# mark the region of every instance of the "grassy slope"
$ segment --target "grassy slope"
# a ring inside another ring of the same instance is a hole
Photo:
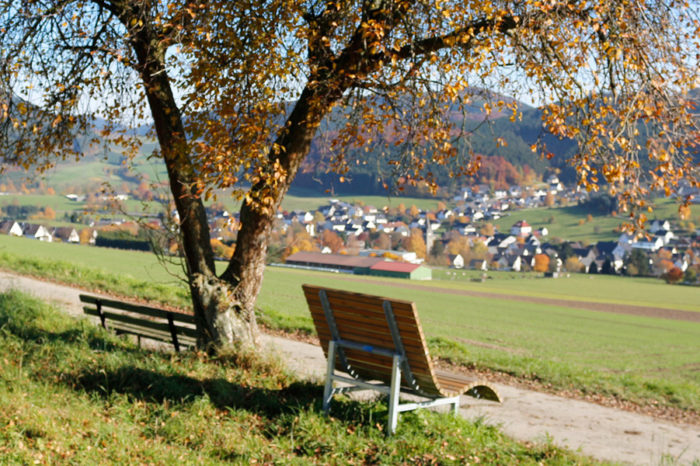
[[[573,241],[583,241],[592,243],[615,240],[619,237],[619,233],[614,233],[614,229],[628,219],[621,216],[615,217],[599,215],[595,215],[592,221],[579,224],[579,220],[585,220],[589,212],[583,208],[578,206],[528,209],[509,212],[507,216],[492,222],[502,232],[509,232],[511,227],[516,221],[524,219],[535,228],[547,227],[550,237]],[[672,199],[658,199],[654,212],[648,215],[650,219],[678,219],[678,206]],[[700,219],[700,205],[692,205],[691,210],[691,219]],[[555,219],[552,223],[548,222],[551,218]]]
[[[269,267],[257,305],[265,312],[261,318],[269,325],[289,330],[300,329],[312,332],[312,324],[300,288],[303,282],[413,300],[417,304],[426,334],[440,354],[460,362],[503,371],[525,377],[536,377],[559,388],[576,387],[589,392],[602,392],[644,404],[651,400],[687,409],[700,410],[700,374],[693,369],[700,346],[700,324],[579,310],[499,299],[476,298],[424,290],[422,286],[471,287],[545,295],[576,296],[597,295],[599,300],[620,301],[620,295],[648,293],[648,303],[698,311],[698,288],[670,286],[657,281],[598,276],[591,280],[584,276],[561,280],[509,279],[506,274],[482,284],[434,281],[409,290],[392,287],[390,279],[372,284],[348,281],[335,274],[274,268]],[[188,306],[186,288],[154,262],[153,255],[70,245],[47,244],[0,236],[0,265],[20,272],[41,274],[62,281],[85,284],[127,296],[139,296],[180,306]],[[48,258],[63,259],[61,263],[48,263]],[[445,340],[465,346],[446,345]]]
[[[93,464],[98,463],[203,464],[273,462],[304,464],[311,463],[469,463],[578,464],[590,461],[549,445],[518,444],[482,423],[470,423],[460,418],[423,411],[402,414],[397,436],[386,437],[380,429],[386,418],[386,407],[380,403],[357,403],[346,399],[334,402],[330,418],[320,412],[321,386],[296,380],[275,361],[266,361],[250,355],[227,355],[214,360],[200,354],[179,355],[141,350],[85,321],[75,321],[24,295],[14,292],[0,295],[0,348],[4,354],[0,364],[0,450],[3,462],[20,464],[45,463]]]

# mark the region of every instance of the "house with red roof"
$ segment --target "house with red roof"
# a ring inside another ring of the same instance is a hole
[[[532,227],[524,220],[520,220],[514,224],[511,228],[511,235],[519,236],[522,237],[526,237],[532,234]]]

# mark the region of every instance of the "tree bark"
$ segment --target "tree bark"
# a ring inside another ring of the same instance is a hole
[[[169,184],[180,220],[179,224],[188,280],[196,323],[198,347],[213,352],[235,343],[245,346],[254,345],[257,340],[257,329],[254,314],[245,312],[238,301],[249,291],[235,292],[238,281],[217,277],[213,252],[211,247],[209,227],[205,208],[201,198],[197,193],[196,172],[190,159],[189,148],[182,117],[173,93],[170,79],[165,69],[164,51],[159,45],[158,34],[144,27],[132,35],[131,42],[138,59],[139,70],[152,116],[163,159],[167,169]],[[125,25],[130,24],[131,15],[135,14],[133,10],[124,10],[118,15]],[[259,285],[253,291],[259,291]]]
[[[250,323],[250,328],[257,328],[255,321],[255,303],[261,287],[270,234],[277,211],[295,176],[301,163],[309,152],[312,140],[321,121],[332,105],[342,94],[341,92],[329,94],[321,97],[307,85],[287,120],[287,125],[275,142],[285,150],[279,153],[271,149],[268,156],[270,165],[278,162],[285,173],[285,181],[277,186],[273,191],[274,200],[271,208],[263,210],[250,203],[243,202],[240,212],[241,229],[238,234],[235,251],[227,268],[221,278],[228,282],[236,284],[234,295],[240,306],[241,317]],[[270,188],[263,181],[250,188],[254,198],[257,193]]]

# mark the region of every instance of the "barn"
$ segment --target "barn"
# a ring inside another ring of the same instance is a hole
[[[369,269],[369,274],[375,276],[379,276],[417,280],[431,280],[432,276],[431,269],[424,265],[399,262],[393,262],[383,261],[372,265]]]

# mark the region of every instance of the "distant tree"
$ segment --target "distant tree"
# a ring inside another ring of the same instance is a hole
[[[695,284],[697,281],[698,277],[696,268],[692,266],[691,266],[686,269],[686,270],[683,277],[685,282],[691,284]]]
[[[90,228],[84,228],[79,232],[80,244],[90,244],[92,237],[92,231],[94,231]]]
[[[411,235],[405,239],[404,244],[404,248],[408,251],[416,253],[417,257],[424,259],[426,258],[426,244],[424,239],[424,235],[422,230],[416,228],[411,230]]]
[[[409,215],[413,218],[414,218],[418,217],[420,213],[420,209],[415,205],[411,205],[410,209],[409,210]]]
[[[679,267],[672,266],[663,276],[667,283],[672,284],[678,283],[682,278],[683,280],[684,275],[683,271]]]
[[[674,267],[673,261],[666,259],[656,260],[656,271],[661,275],[665,274],[666,273]]]
[[[615,270],[611,261],[608,257],[603,263],[602,267],[601,268],[600,273],[609,275],[611,274],[615,274]]]
[[[480,234],[484,236],[491,236],[495,234],[495,228],[493,224],[489,223],[484,223],[481,227],[479,231]]]
[[[574,256],[574,251],[571,245],[568,241],[562,241],[558,246],[558,256],[564,261],[565,261],[570,257]]]
[[[447,254],[455,255],[459,254],[465,259],[470,256],[471,251],[471,247],[470,242],[468,238],[460,235],[456,235],[456,237],[452,238],[448,243],[445,249]]]
[[[534,256],[535,263],[533,269],[534,271],[543,273],[549,271],[550,257],[545,254],[538,254]]]
[[[544,201],[544,205],[547,207],[551,207],[554,206],[555,202],[555,200],[554,195],[550,192],[548,192],[545,197]]]
[[[629,275],[647,276],[650,274],[649,257],[644,251],[640,249],[634,248],[631,252],[626,259],[627,270]]]
[[[391,236],[384,232],[379,232],[375,240],[373,240],[372,245],[375,249],[388,250],[392,249],[392,241]]]
[[[333,253],[339,252],[345,245],[343,239],[336,233],[332,230],[326,228],[321,235],[321,243],[322,247],[329,247]]]
[[[209,241],[211,241],[212,248],[216,256],[222,259],[228,260],[233,255],[234,251],[233,247],[228,246],[218,239],[213,238]]]
[[[283,255],[284,260],[289,256],[298,252],[308,251],[309,252],[314,252],[319,251],[312,237],[304,230],[293,232],[291,240],[285,249]]]
[[[433,244],[428,256],[429,263],[436,265],[447,265],[446,249],[445,244],[441,240],[436,240]]]
[[[567,271],[577,273],[583,271],[585,267],[576,256],[571,256],[566,259],[565,263],[565,267]]]
[[[480,241],[476,241],[472,244],[469,256],[471,261],[472,260],[476,259],[480,260],[484,260],[489,258],[488,247],[484,242]],[[465,261],[469,260],[465,256]]]

